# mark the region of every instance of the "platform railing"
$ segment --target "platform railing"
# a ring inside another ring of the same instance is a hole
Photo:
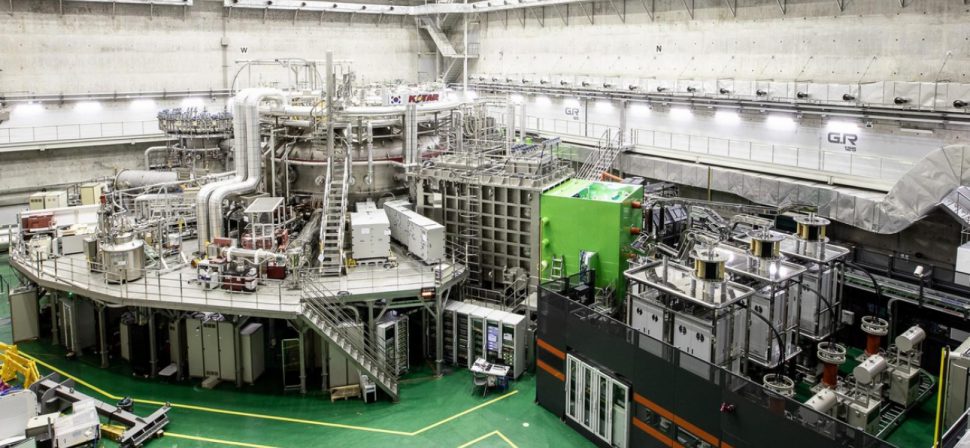
[[[39,279],[58,283],[81,295],[99,294],[106,297],[117,297],[123,301],[140,304],[155,303],[173,303],[290,312],[300,312],[301,290],[284,281],[260,278],[255,292],[229,290],[230,284],[221,281],[212,288],[203,287],[194,271],[183,270],[164,273],[155,269],[142,269],[133,271],[132,279],[121,278],[116,282],[108,282],[103,273],[103,267],[96,263],[90,263],[81,256],[47,257],[36,257],[16,240],[10,251],[11,262]],[[463,274],[464,266],[447,263],[431,266],[409,260],[396,265],[359,266],[348,269],[348,275],[318,280],[329,289],[351,294],[416,290],[428,287],[438,287],[458,278]]]
[[[919,160],[873,155],[867,155],[853,152],[825,150],[821,146],[813,147],[777,144],[752,140],[734,139],[633,127],[628,130],[624,140],[638,149],[657,149],[709,156],[797,168],[828,174],[844,175],[888,181],[895,181],[911,168]],[[592,142],[605,132],[609,131],[616,135],[620,129],[615,125],[574,120],[527,116],[526,127],[531,131],[586,138]],[[498,113],[498,118],[504,122],[504,113]]]
[[[53,142],[65,140],[77,140],[125,137],[136,137],[154,135],[164,135],[159,129],[157,120],[143,120],[137,121],[101,122],[95,123],[54,125],[26,127],[8,127],[0,128],[0,145],[27,143]]]

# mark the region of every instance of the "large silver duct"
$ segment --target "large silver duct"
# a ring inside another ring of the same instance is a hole
[[[245,135],[244,117],[241,110],[250,91],[244,90],[236,95],[233,106],[234,112],[233,120],[234,134],[234,168],[235,176],[229,179],[204,185],[197,194],[196,203],[197,229],[200,252],[205,250],[205,244],[211,240],[209,230],[210,217],[208,212],[209,200],[212,193],[220,187],[244,181],[247,175],[247,155],[245,149],[246,140]]]
[[[952,193],[964,186],[970,185],[970,145],[952,145],[933,151],[904,174],[886,194],[752,172],[629,153],[623,155],[621,161],[624,171],[634,175],[696,187],[732,193],[757,203],[772,206],[782,206],[795,203],[818,206],[818,215],[868,231],[884,234],[897,233],[923,218],[936,207],[942,205]]]
[[[126,170],[119,171],[114,182],[115,188],[121,190],[138,187],[142,187],[159,184],[175,182],[179,179],[175,171],[145,170]]]
[[[242,91],[240,95],[245,98],[237,97],[234,107],[235,118],[241,114],[245,117],[241,123],[242,127],[234,131],[238,141],[241,134],[244,142],[236,149],[237,157],[245,152],[245,157],[248,161],[243,181],[218,186],[211,194],[208,200],[209,226],[209,238],[216,238],[222,236],[224,232],[223,221],[221,217],[223,200],[230,195],[247,193],[256,189],[262,177],[262,157],[260,141],[259,112],[259,104],[265,100],[274,100],[280,107],[286,103],[283,92],[278,89],[267,89],[249,89]]]

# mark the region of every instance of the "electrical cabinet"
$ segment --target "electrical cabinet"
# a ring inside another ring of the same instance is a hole
[[[204,369],[204,377],[220,377],[219,338],[219,334],[218,323],[214,321],[207,321],[202,323],[202,354]]]
[[[445,240],[445,228],[441,224],[413,212],[408,216],[410,220],[408,247],[409,251],[417,256],[427,263],[432,263],[440,261],[445,258],[444,242]]]
[[[339,347],[328,343],[328,352],[329,356],[327,361],[329,388],[351,385],[360,383],[360,373],[355,365]],[[363,325],[358,323],[343,323],[339,326],[349,333],[355,344],[364,345]]]
[[[656,304],[645,301],[637,296],[631,296],[630,305],[630,326],[639,331],[653,338],[661,341],[665,341],[664,320],[664,312],[663,308]]]
[[[94,205],[99,203],[102,192],[103,184],[99,183],[85,183],[80,186],[80,197],[81,205]]]
[[[68,195],[66,191],[51,191],[46,193],[44,201],[44,209],[62,208],[68,206]]]
[[[704,361],[711,362],[713,343],[713,339],[711,329],[707,322],[702,322],[692,319],[687,316],[677,314],[674,318],[673,323],[673,332],[672,345],[689,354]]]
[[[362,259],[386,257],[390,254],[390,241],[391,233],[389,219],[384,210],[372,209],[350,214],[353,257],[357,259]],[[358,203],[358,211],[362,207]]]
[[[222,380],[231,381],[236,381],[236,349],[235,326],[232,322],[211,320],[203,321],[197,318],[187,318],[186,323],[186,343],[188,355],[189,373],[191,377],[201,378],[216,377]]]
[[[39,316],[37,290],[32,288],[22,287],[10,291],[8,299],[9,303],[11,320],[13,342],[16,343],[22,341],[35,339],[39,337]]]
[[[86,300],[74,297],[61,299],[61,339],[68,350],[78,353],[87,348],[95,346],[97,339],[95,312],[93,304]]]
[[[377,344],[379,352],[384,354],[384,362],[389,371],[395,374],[400,375],[408,371],[409,367],[409,357],[408,316],[398,316],[386,321],[378,324],[376,329]]]
[[[488,361],[509,366],[512,377],[518,377],[525,371],[527,360],[528,319],[521,315],[460,302],[450,302],[443,311],[445,361],[451,364],[467,368],[478,358],[483,358]]]
[[[384,205],[384,209],[388,220],[392,238],[407,246],[409,227],[409,222],[405,215],[406,212],[410,211],[411,204],[405,200],[388,201]]]
[[[169,352],[171,361],[176,367],[176,375],[180,380],[183,376],[183,370],[185,363],[185,335],[184,328],[185,324],[184,320],[179,319],[175,319],[168,322]]]
[[[945,387],[946,397],[945,402],[944,427],[950,428],[970,406],[970,339],[968,339],[955,349],[949,352]]]
[[[236,348],[235,326],[232,322],[220,321],[217,326],[218,332],[218,345],[216,349],[218,356],[219,375],[220,379],[228,381],[235,381],[237,376],[236,361],[236,357],[237,353]],[[213,347],[205,347],[208,352]]]
[[[43,210],[45,207],[46,196],[46,192],[38,192],[30,195],[28,199],[28,206],[29,210]]]
[[[831,306],[835,306],[837,284],[832,269],[823,269],[819,275],[818,270],[814,268],[804,274],[800,288],[801,299],[800,330],[803,335],[814,340],[822,339],[831,333],[833,321],[829,308]],[[824,296],[820,298],[817,292],[821,292]],[[821,282],[818,281],[821,274]]]
[[[243,381],[249,384],[253,384],[261,375],[265,369],[265,350],[263,326],[259,323],[250,323],[240,330],[241,358],[241,366]]]
[[[203,349],[203,338],[202,321],[197,318],[187,318],[185,321],[185,329],[188,367],[189,371],[189,376],[195,378],[200,378],[205,376]]]
[[[393,201],[383,204],[389,222],[391,237],[407,247],[409,251],[427,263],[433,263],[443,259],[445,255],[444,245],[445,237],[445,228],[440,224],[415,212],[410,210],[411,204],[404,201]]]
[[[121,358],[125,360],[130,360],[131,344],[131,338],[130,323],[123,320],[120,324],[119,332],[120,338],[120,346]]]

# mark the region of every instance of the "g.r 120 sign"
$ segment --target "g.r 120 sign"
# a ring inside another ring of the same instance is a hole
[[[844,145],[844,149],[849,152],[855,152],[857,149],[857,142],[859,138],[858,134],[837,132],[829,132],[827,135],[827,142],[835,144]]]

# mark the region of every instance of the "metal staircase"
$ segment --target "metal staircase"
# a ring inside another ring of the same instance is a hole
[[[464,56],[459,54],[447,36],[435,22],[433,18],[429,16],[416,17],[416,22],[419,27],[427,32],[434,42],[439,52],[443,57],[450,58],[460,58]]]
[[[345,353],[351,362],[370,378],[396,402],[399,398],[398,389],[398,377],[388,369],[385,363],[386,354],[370,346],[366,342],[362,343],[351,334],[349,328],[343,324],[355,321],[354,317],[342,310],[340,300],[324,286],[316,282],[311,278],[303,278],[303,298],[301,302],[301,319],[333,345]]]
[[[945,210],[962,224],[965,228],[970,227],[970,187],[964,186],[959,186],[953,190],[946,196],[943,199],[940,204]]]
[[[426,31],[433,41],[438,52],[441,56],[448,60],[444,68],[440,74],[440,79],[446,81],[458,79],[463,70],[463,64],[461,63],[465,58],[478,58],[478,44],[469,42],[467,54],[462,51],[466,46],[463,40],[455,44],[442,29],[438,22],[433,17],[427,16],[422,16],[415,19],[418,27]],[[447,22],[447,15],[441,23],[443,24]]]
[[[327,173],[325,185],[323,208],[324,212],[322,218],[320,238],[320,271],[325,276],[340,276],[343,269],[343,255],[347,201],[348,181],[351,168],[351,157],[347,157],[347,152],[338,149],[328,158]]]
[[[620,153],[625,151],[631,147],[619,143],[619,134],[615,138],[611,137],[611,133],[608,129],[601,138],[597,148],[590,151],[583,165],[578,172],[577,178],[596,181],[601,180],[604,173],[608,173]]]

